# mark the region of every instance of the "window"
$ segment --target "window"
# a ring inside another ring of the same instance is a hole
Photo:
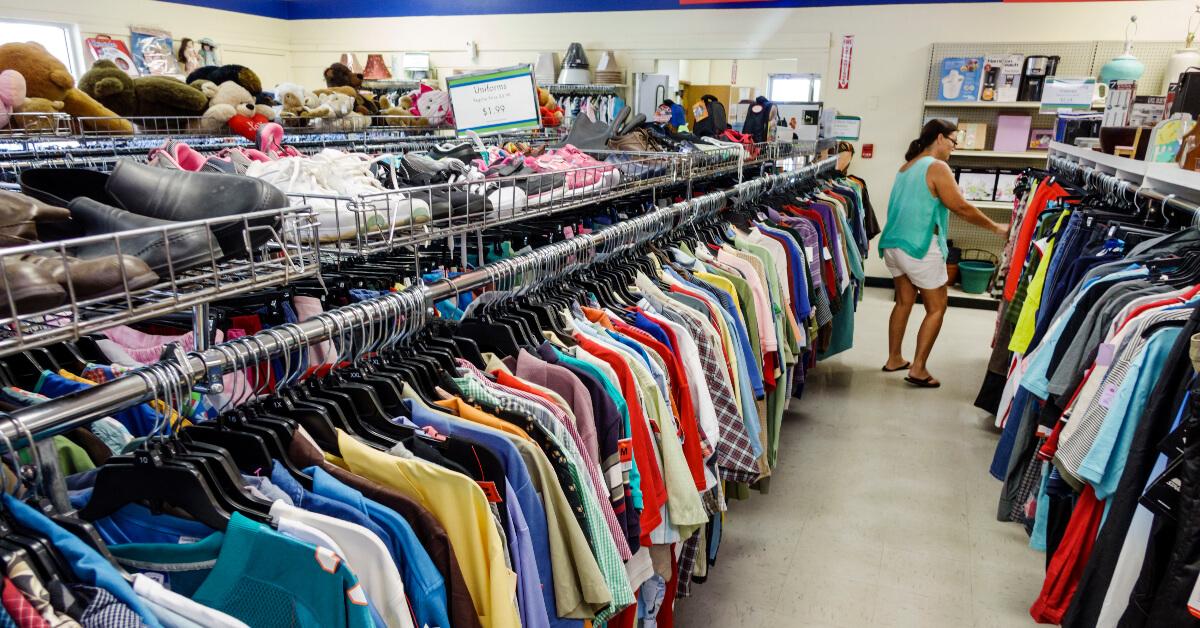
[[[815,102],[820,101],[821,78],[820,74],[770,74],[767,92],[767,96],[771,101],[780,102]]]
[[[49,53],[63,62],[71,73],[78,77],[83,70],[81,53],[75,27],[69,24],[45,22],[29,22],[6,20],[0,20],[0,43],[23,42],[36,42],[45,47]]]

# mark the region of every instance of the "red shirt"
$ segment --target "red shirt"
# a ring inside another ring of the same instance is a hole
[[[655,452],[653,438],[647,426],[647,420],[638,398],[638,387],[634,376],[621,355],[577,332],[574,337],[581,348],[605,362],[616,372],[621,390],[629,410],[633,453],[641,479],[641,488],[643,500],[643,508],[639,522],[642,533],[642,545],[649,545],[649,533],[663,523],[660,509],[666,503],[667,493]]]

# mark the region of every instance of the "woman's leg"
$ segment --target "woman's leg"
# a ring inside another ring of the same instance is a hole
[[[926,314],[918,332],[916,353],[908,376],[920,379],[931,377],[927,369],[927,362],[933,346],[939,334],[947,307],[948,297],[947,287],[943,286],[933,289],[920,289],[920,291]]]
[[[909,318],[916,299],[917,289],[905,275],[893,277],[895,289],[895,303],[889,319],[889,355],[885,366],[889,369],[897,369],[904,366],[909,362],[902,357],[902,345]]]

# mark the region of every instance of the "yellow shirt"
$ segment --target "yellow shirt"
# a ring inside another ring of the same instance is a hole
[[[351,472],[394,489],[417,501],[432,513],[444,527],[459,563],[483,628],[520,628],[520,621],[515,599],[517,575],[507,567],[502,540],[483,492],[475,482],[467,477],[422,460],[403,458],[371,448],[338,429],[338,443],[342,461]]]
[[[1014,329],[1009,346],[1009,350],[1022,354],[1027,351],[1036,329],[1036,315],[1039,308],[1045,282],[1056,241],[1050,239],[1040,260],[1034,275],[1028,284],[1025,301]],[[1058,231],[1064,219],[1068,216],[1069,212],[1063,211],[1058,218],[1054,230]]]

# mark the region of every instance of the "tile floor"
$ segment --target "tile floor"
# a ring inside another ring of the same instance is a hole
[[[678,601],[679,628],[762,628],[911,626],[925,628],[1009,628],[1034,626],[1027,610],[1041,588],[1044,555],[1028,548],[1024,531],[1015,524],[996,522],[995,511],[1000,484],[986,473],[997,437],[990,428],[991,419],[972,405],[986,366],[995,313],[951,307],[929,368],[944,384],[937,390],[914,389],[903,382],[903,375],[879,372],[886,356],[886,325],[891,305],[891,291],[869,288],[857,314],[854,349],[817,366],[803,395],[784,417],[778,466],[768,494],[731,504],[719,556],[707,583],[695,587],[692,598]],[[905,356],[910,359],[921,312],[918,308],[911,319]]]

